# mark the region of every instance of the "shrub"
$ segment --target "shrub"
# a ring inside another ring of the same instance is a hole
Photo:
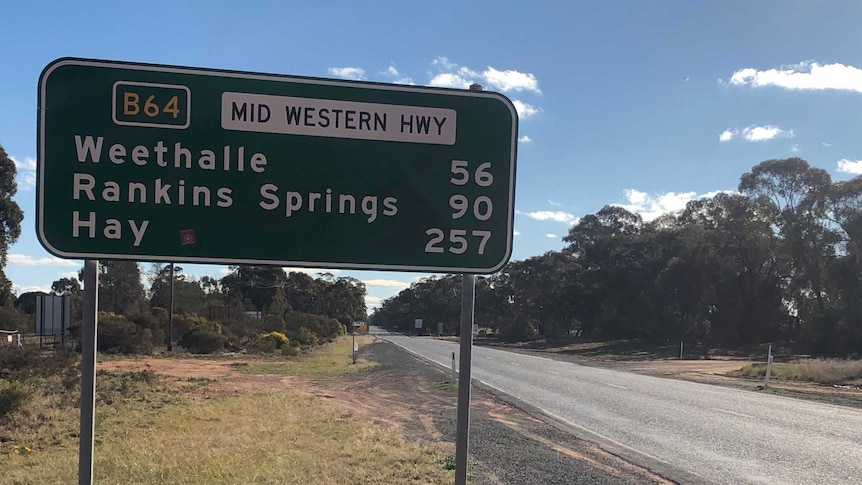
[[[262,340],[274,342],[275,348],[280,349],[290,344],[290,341],[286,335],[280,332],[273,331],[268,333],[262,334],[260,336],[261,341]]]
[[[305,327],[300,327],[296,333],[294,339],[299,342],[300,345],[305,346],[315,346],[319,344],[319,340],[317,335],[312,331]]]
[[[301,351],[300,347],[294,342],[291,342],[291,345],[286,346],[281,349],[282,356],[293,357],[298,356]]]
[[[279,316],[270,315],[266,315],[262,320],[262,329],[268,332],[280,332],[284,327],[285,323],[284,319]]]
[[[344,326],[336,320],[332,318],[324,316],[298,312],[288,313],[285,325],[286,335],[290,338],[299,342],[303,345],[316,345],[320,342],[329,342],[346,332]],[[307,343],[313,340],[304,335],[300,335],[300,331],[304,328],[315,336],[313,343]]]
[[[191,353],[204,354],[209,354],[224,349],[225,341],[225,337],[211,328],[203,326],[199,326],[193,328],[184,334],[178,343]]]
[[[222,327],[218,322],[210,320],[203,316],[192,313],[186,313],[173,316],[173,332],[180,340],[188,332],[198,327],[207,329],[219,335],[222,335]]]
[[[260,334],[250,339],[246,347],[248,351],[263,353],[272,353],[278,350],[284,349],[289,347],[293,344],[287,336],[280,332],[269,332],[267,333]]]
[[[160,321],[158,317],[154,315],[145,313],[129,317],[127,318],[141,328],[150,330],[153,344],[158,345],[165,342],[165,326]]]
[[[122,315],[118,315],[111,312],[99,312],[98,321],[98,337],[97,346],[99,351],[107,353],[121,353],[128,354],[133,353],[148,354],[153,352],[153,338],[152,331],[147,328],[142,328]]]
[[[13,382],[0,379],[0,417],[4,416],[20,407],[30,396],[29,390],[23,385],[17,382]]]
[[[77,376],[76,363],[79,355],[65,349],[59,349],[52,351],[43,351],[36,346],[25,346],[22,350],[9,347],[0,347],[0,379],[23,381],[31,377],[43,377],[58,376],[65,377],[66,375]]]

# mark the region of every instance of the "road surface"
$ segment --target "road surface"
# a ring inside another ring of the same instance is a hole
[[[623,450],[625,456],[639,464],[672,471],[666,477],[684,483],[695,481],[720,484],[862,484],[862,410],[696,383],[596,368],[482,347],[474,347],[472,373],[474,379],[536,407],[552,417],[563,421],[599,442]],[[457,343],[428,338],[407,337],[374,329],[382,337],[422,357],[449,368],[452,351],[458,353]]]

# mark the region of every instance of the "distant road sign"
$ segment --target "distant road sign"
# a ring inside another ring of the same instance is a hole
[[[64,258],[148,260],[465,273],[491,273],[508,262],[512,248],[517,127],[517,114],[510,100],[498,93],[357,82],[82,59],[58,59],[47,66],[40,77],[38,94],[37,231],[40,242],[51,253]]]

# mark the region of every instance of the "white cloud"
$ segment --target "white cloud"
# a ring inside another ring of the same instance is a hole
[[[827,147],[831,147],[832,145],[832,144],[825,142],[821,142],[822,146]]]
[[[36,171],[36,160],[31,157],[26,157],[23,162],[20,161],[15,158],[10,156],[10,158],[13,162],[17,170]]]
[[[853,161],[846,159],[842,159],[837,162],[837,170],[838,172],[854,174],[862,174],[862,160],[857,161]]]
[[[482,72],[482,77],[487,84],[501,91],[506,92],[512,91],[519,92],[523,90],[541,93],[536,77],[531,73],[524,73],[512,70],[500,71],[492,67],[487,67],[489,68]]]
[[[288,274],[292,272],[305,273],[311,275],[315,275],[319,273],[329,273],[336,274],[341,271],[337,269],[326,269],[310,268],[288,267],[281,267]]]
[[[441,56],[434,59],[431,64],[437,67],[442,70],[451,70],[456,68],[457,64],[450,62],[447,57]]]
[[[464,89],[468,89],[471,84],[475,83],[476,73],[468,68],[466,67],[461,67],[454,72],[446,72],[440,73],[434,76],[428,84],[432,86]]]
[[[551,233],[547,233],[546,236],[548,238],[555,238],[553,239],[559,238],[559,236],[555,234]]]
[[[513,231],[513,235],[516,236],[520,236],[521,234],[520,232],[516,230],[517,231]]]
[[[511,70],[499,70],[490,66],[480,73],[465,66],[459,66],[445,57],[441,56],[433,60],[431,64],[437,69],[436,74],[429,72],[431,86],[464,89],[468,89],[471,84],[477,83],[502,92],[519,92],[526,91],[541,94],[537,78],[534,74]],[[541,109],[519,100],[512,100],[521,118],[528,118],[538,113]]]
[[[409,286],[409,283],[402,282],[397,280],[377,279],[372,279],[370,280],[363,280],[362,282],[368,287],[400,288],[405,288]]]
[[[228,267],[221,267],[218,272],[223,275],[227,275],[231,273],[232,272],[230,268]]]
[[[54,257],[33,258],[33,257],[21,254],[8,254],[8,263],[29,266],[80,266],[79,261],[62,259]]]
[[[727,129],[719,135],[719,142],[726,142],[736,137],[740,137],[745,140],[751,142],[758,142],[771,140],[777,138],[792,138],[796,136],[793,129],[785,130],[773,125],[766,125],[760,126],[752,125],[742,129],[735,128],[733,129]]]
[[[332,75],[346,79],[355,80],[360,80],[364,79],[365,70],[359,67],[329,67],[328,72]]]
[[[790,147],[790,151],[795,152],[799,152],[800,150],[800,148],[798,144],[795,144]]]
[[[36,160],[31,157],[27,157],[22,161],[20,161],[13,156],[8,157],[12,160],[16,168],[16,181],[19,190],[24,191],[31,189],[35,187],[36,177],[35,173],[36,167]]]
[[[564,205],[563,203],[557,202],[549,199],[548,202],[549,205],[556,207],[563,207]]]
[[[367,308],[371,309],[379,307],[383,299],[378,297],[367,295],[365,297],[365,303]]]
[[[13,293],[19,296],[24,293],[31,292],[36,292],[51,293],[51,289],[50,286],[40,286],[34,285],[22,287],[13,285]]]
[[[542,221],[550,221],[572,223],[578,220],[578,218],[572,214],[562,211],[536,211],[530,212],[516,211],[516,213],[528,216],[530,218]]]
[[[414,85],[413,79],[407,76],[403,76],[394,66],[395,65],[390,65],[387,70],[383,71],[382,74],[388,77],[394,78],[393,83],[397,84]]]
[[[686,76],[686,77],[684,81],[685,82],[689,82],[690,80],[690,76]]]
[[[789,137],[791,138],[795,136],[793,130],[783,130],[775,126],[769,125],[764,126],[752,126],[745,128],[742,132],[742,137],[748,141],[757,142],[770,140],[779,137]]]
[[[529,136],[525,135],[521,135],[523,136],[519,137],[518,141],[522,143],[528,143],[532,142],[532,140]]]
[[[440,73],[433,77],[429,83],[431,86],[451,88],[466,89],[472,84],[471,81],[464,78],[454,73]]]
[[[862,69],[838,63],[823,65],[810,61],[795,65],[761,71],[754,68],[745,68],[734,72],[729,82],[732,85],[748,85],[754,87],[772,86],[796,90],[836,90],[862,92]]]
[[[36,176],[34,172],[24,172],[21,174],[19,174],[17,179],[18,189],[22,191],[26,191],[31,189],[35,187],[36,181]]]
[[[539,113],[541,109],[527,103],[525,103],[516,99],[512,101],[519,115],[519,117],[524,119],[529,118]]]
[[[690,192],[680,193],[670,192],[653,196],[641,191],[634,189],[626,189],[623,194],[628,203],[622,204],[613,204],[627,210],[630,212],[640,214],[644,221],[651,221],[666,213],[677,212],[682,211],[688,202],[692,200],[706,198],[711,198],[721,193],[733,193],[733,191],[723,190],[712,191],[698,196],[696,192]]]

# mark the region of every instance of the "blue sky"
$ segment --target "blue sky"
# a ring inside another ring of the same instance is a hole
[[[649,218],[684,207],[686,200],[736,188],[740,175],[762,160],[799,155],[841,181],[862,172],[862,31],[858,27],[862,4],[852,1],[691,1],[421,2],[282,2],[248,1],[6,2],[0,12],[0,143],[19,165],[17,201],[25,213],[21,239],[10,249],[6,273],[19,292],[46,289],[54,279],[77,272],[82,262],[55,259],[41,248],[34,231],[36,128],[36,86],[40,71],[53,59],[70,56],[298,75],[460,87],[476,81],[515,100],[521,113],[513,260],[563,248],[562,238],[576,219],[609,204],[620,204]],[[340,271],[367,282],[370,306],[425,274]],[[188,274],[220,277],[227,267],[184,265]]]

